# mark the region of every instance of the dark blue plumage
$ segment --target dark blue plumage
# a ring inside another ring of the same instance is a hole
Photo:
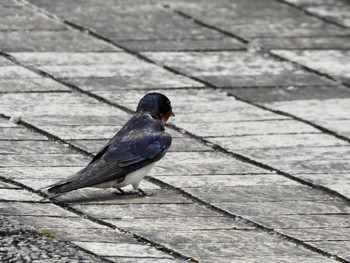
[[[119,188],[131,184],[137,191],[139,183],[149,170],[154,162],[158,161],[164,156],[171,144],[171,136],[165,132],[164,124],[170,116],[174,116],[169,99],[161,93],[150,93],[143,97],[138,104],[137,111],[133,116],[113,138],[108,143],[92,160],[86,167],[77,173],[51,186],[48,190],[50,194],[49,199],[70,191],[86,187],[100,187],[104,188],[111,187]]]

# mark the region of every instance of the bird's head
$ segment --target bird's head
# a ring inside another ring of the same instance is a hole
[[[154,118],[161,120],[164,124],[171,117],[169,116],[174,116],[176,115],[172,112],[172,108],[170,100],[164,95],[160,93],[152,92],[154,93],[149,93],[144,96],[140,101],[137,107],[137,112],[147,112],[151,114],[153,118]]]

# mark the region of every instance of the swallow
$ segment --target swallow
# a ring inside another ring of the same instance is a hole
[[[144,191],[139,188],[139,184],[157,161],[164,157],[171,144],[172,138],[165,130],[165,124],[171,116],[175,116],[172,110],[171,102],[165,95],[153,92],[146,95],[139,101],[136,112],[131,118],[104,147],[95,155],[90,163],[83,169],[67,178],[52,185],[43,188],[48,188],[48,197],[45,199],[51,199],[71,191],[87,187],[108,188],[115,188],[123,192],[120,188],[130,185],[141,195],[147,195]]]

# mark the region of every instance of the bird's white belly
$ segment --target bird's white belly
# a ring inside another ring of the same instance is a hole
[[[110,181],[96,185],[95,187],[100,188],[119,188],[124,187],[131,184],[136,191],[141,181],[148,173],[154,165],[154,163],[152,163],[148,165],[126,175],[125,179],[121,182],[115,181]]]

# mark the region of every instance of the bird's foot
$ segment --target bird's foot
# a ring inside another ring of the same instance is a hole
[[[153,192],[150,192],[146,193],[146,192],[139,188],[137,194],[138,192],[139,196],[143,197],[148,196],[153,196],[157,194]]]
[[[116,188],[117,190],[118,191],[113,193],[116,195],[134,195],[139,193],[137,192],[127,192],[123,190],[120,188]]]

